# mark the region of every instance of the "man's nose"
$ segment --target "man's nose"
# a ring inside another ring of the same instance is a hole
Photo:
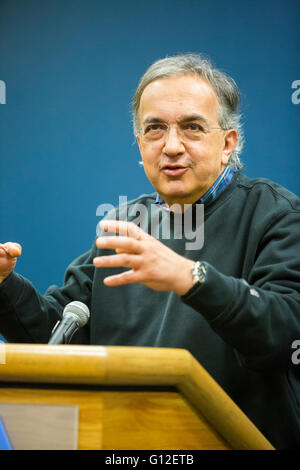
[[[172,156],[176,156],[176,155],[184,153],[185,149],[181,138],[179,134],[178,129],[174,127],[170,127],[166,135],[165,139],[164,148],[163,150],[165,154]]]

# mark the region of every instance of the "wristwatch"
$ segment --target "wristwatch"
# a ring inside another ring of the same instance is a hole
[[[206,264],[205,262],[197,261],[194,265],[192,269],[193,283],[194,287],[197,284],[202,284],[205,282],[207,270]]]

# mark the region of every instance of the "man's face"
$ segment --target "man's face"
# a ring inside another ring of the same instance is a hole
[[[139,115],[141,126],[141,131],[137,138],[145,172],[148,178],[155,189],[169,206],[175,203],[182,205],[194,203],[209,189],[224,169],[237,142],[237,134],[235,130],[224,131],[219,129],[218,116],[219,104],[214,90],[204,79],[190,75],[182,75],[174,77],[159,79],[149,84],[145,89],[141,98]]]

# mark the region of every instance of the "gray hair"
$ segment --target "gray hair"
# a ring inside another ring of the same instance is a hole
[[[239,138],[237,144],[231,155],[228,163],[230,167],[242,168],[242,164],[239,158],[244,142],[244,137],[241,119],[241,116],[238,111],[240,101],[238,88],[234,80],[225,73],[213,67],[212,63],[205,57],[199,54],[185,54],[163,58],[157,61],[150,66],[142,77],[134,95],[133,102],[133,123],[135,136],[140,133],[139,109],[141,97],[144,90],[150,83],[158,79],[179,75],[192,74],[200,76],[208,81],[216,92],[219,104],[219,124],[222,129],[236,129]]]

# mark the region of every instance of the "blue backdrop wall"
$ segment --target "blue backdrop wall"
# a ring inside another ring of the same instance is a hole
[[[131,198],[153,190],[138,163],[139,155],[132,131],[131,114],[131,100],[139,79],[149,65],[158,58],[184,52],[201,52],[209,56],[217,66],[234,77],[241,90],[246,142],[242,158],[246,173],[252,177],[263,176],[275,180],[300,196],[299,123],[299,94],[295,88],[300,77],[299,64],[299,24],[300,4],[298,0],[218,0],[155,0],[147,1],[96,0],[0,0],[0,77],[2,88],[0,113],[0,242],[11,240],[22,243],[23,253],[16,270],[31,280],[42,294],[50,284],[61,284],[66,266],[77,256],[90,248],[95,236],[97,223],[96,210],[100,203],[118,203],[119,194]],[[3,99],[4,83],[7,89]]]

